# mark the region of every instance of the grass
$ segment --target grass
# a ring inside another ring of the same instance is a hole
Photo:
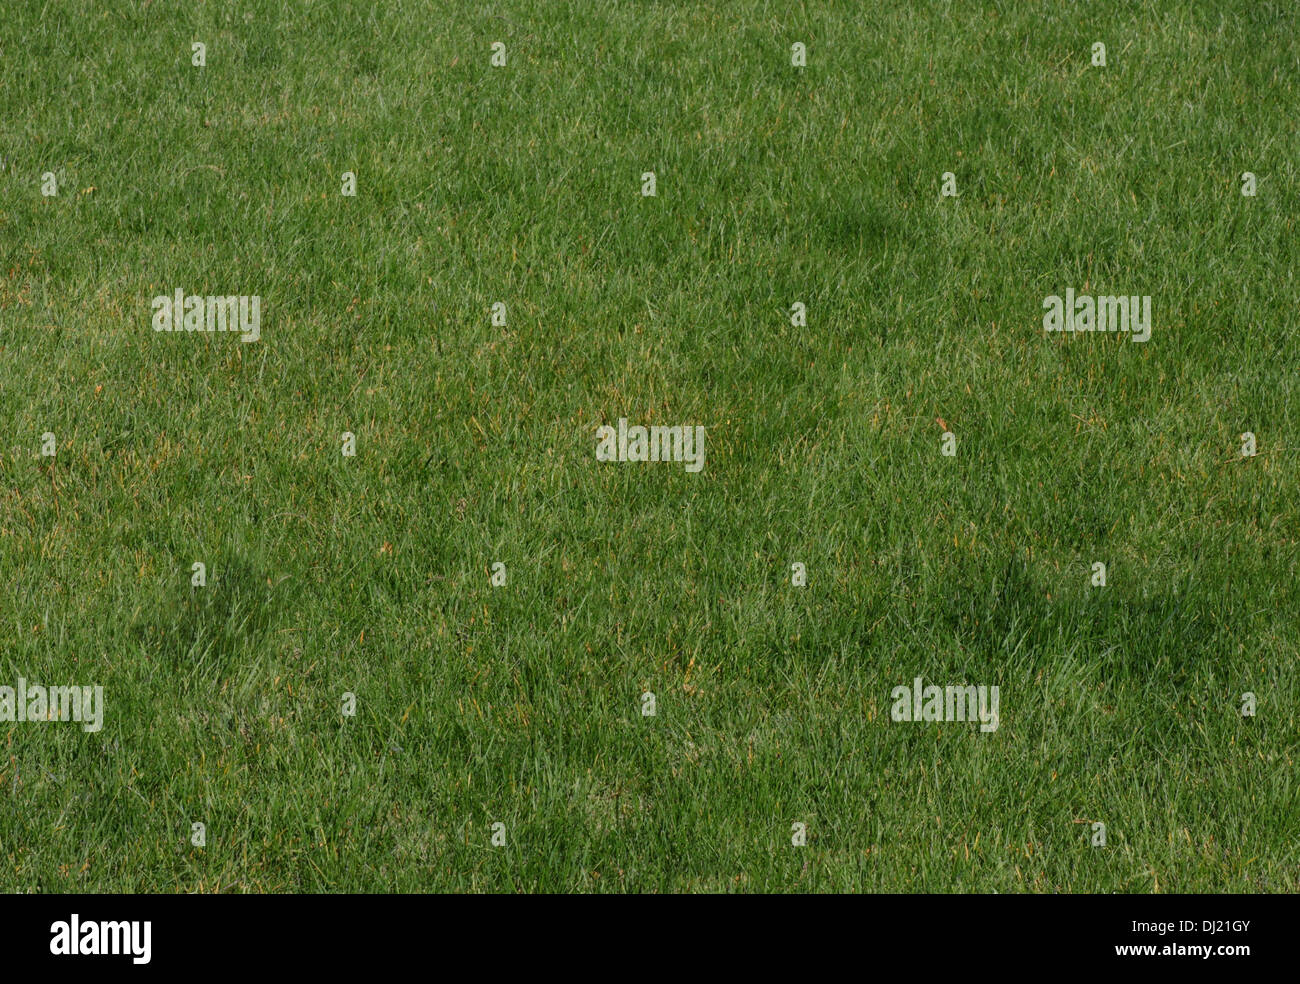
[[[106,725],[0,723],[0,888],[10,891],[578,891],[1297,892],[1300,833],[1296,223],[1300,51],[1295,10],[1285,3],[679,4],[171,3],[13,0],[0,26],[0,683],[102,684]],[[1042,298],[1066,290],[1153,296],[1152,339],[1043,333]],[[706,467],[597,463],[594,427],[617,420],[707,427]],[[1001,687],[1001,727],[891,722],[890,690],[915,678]],[[175,290],[262,297],[262,338],[152,332],[150,298]],[[642,171],[657,173],[658,197],[640,196]],[[945,171],[956,174],[959,198],[938,197]],[[792,42],[808,45],[807,68],[790,66]],[[1258,174],[1257,197],[1240,195],[1242,171]],[[1240,457],[1243,431],[1257,434],[1258,456]],[[1093,561],[1109,565],[1105,588],[1090,586]],[[1108,825],[1105,848],[1089,846],[1094,820]],[[208,586],[190,587],[193,562],[207,564]],[[939,454],[944,429],[957,435],[957,457]],[[1107,43],[1107,67],[1089,65],[1095,40]]]

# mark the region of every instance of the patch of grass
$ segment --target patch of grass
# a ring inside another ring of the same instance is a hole
[[[952,6],[578,3],[315,5],[16,2],[0,24],[0,501],[0,683],[102,684],[106,725],[0,723],[0,888],[11,891],[1297,891],[1298,597],[1295,264],[1300,51],[1293,9],[1271,3]],[[1044,334],[1041,300],[1066,289],[1153,296],[1153,338]],[[707,427],[705,469],[596,462],[594,427],[615,420]],[[914,680],[1000,686],[1001,727],[891,722],[891,690]],[[152,332],[150,298],[175,291],[262,297],[262,337]],[[957,175],[959,198],[939,199],[944,171]],[[658,197],[640,197],[641,172],[657,173]],[[808,67],[790,67],[792,42],[808,44]],[[1107,823],[1107,847],[1088,846],[1094,820]],[[1258,197],[1240,195],[1241,172],[1258,174]],[[507,44],[507,67],[489,66],[491,42]],[[358,197],[340,196],[342,172],[357,173]],[[1243,431],[1257,434],[1259,455],[1239,456]],[[1105,69],[1088,65],[1095,40],[1109,50]],[[792,823],[807,823],[808,846],[790,846]],[[958,437],[956,458],[939,454],[945,428]],[[207,564],[208,586],[190,587],[193,562]]]

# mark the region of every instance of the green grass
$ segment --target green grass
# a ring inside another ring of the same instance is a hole
[[[1297,231],[1300,49],[1294,6],[1281,3],[630,3],[46,2],[13,0],[0,19],[0,680],[103,685],[108,712],[97,735],[70,724],[0,724],[0,889],[11,891],[775,891],[1294,892],[1300,890]],[[1153,296],[1153,338],[1044,334],[1041,301],[1066,289]],[[619,419],[707,426],[706,468],[596,462],[594,426]],[[914,678],[1000,686],[1001,728],[891,722],[890,689]],[[149,300],[174,290],[262,297],[262,339],[153,332]],[[940,456],[941,418],[959,439],[956,458]],[[1091,848],[1086,820],[1107,823],[1107,846]],[[942,172],[957,174],[959,198],[939,199]],[[657,172],[658,197],[640,196],[641,172]],[[1258,174],[1258,197],[1240,195],[1240,172]],[[1257,434],[1258,457],[1239,456],[1241,432]],[[208,587],[189,587],[193,562],[208,564]],[[808,67],[790,67],[792,42],[808,44]],[[358,197],[339,195],[345,170],[358,174]],[[44,431],[57,434],[57,458],[39,457]],[[189,65],[193,40],[207,44],[207,67]],[[1109,564],[1106,588],[1088,583],[1096,560]],[[1095,40],[1107,43],[1107,67],[1088,65]],[[794,301],[808,304],[808,327],[789,324]],[[808,565],[808,587],[789,585],[794,561]],[[191,822],[207,823],[207,846],[190,845]],[[342,432],[357,434],[357,457],[340,456]],[[492,302],[508,304],[508,326],[491,325]],[[793,822],[808,824],[808,846],[791,846]]]

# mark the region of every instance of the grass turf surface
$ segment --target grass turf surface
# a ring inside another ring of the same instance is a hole
[[[0,724],[0,886],[11,891],[1294,891],[1299,890],[1296,278],[1299,32],[1288,4],[659,4],[43,3],[14,0],[0,22],[0,683],[102,684],[106,725]],[[1152,339],[1043,333],[1042,298],[1066,290],[1153,296]],[[892,722],[889,691],[918,677],[1001,687],[1001,728]],[[617,421],[707,426],[706,468],[596,462],[594,426]],[[261,296],[262,338],[152,332],[149,299],[174,291]],[[958,437],[957,457],[940,456],[941,419]],[[956,174],[959,198],[939,199],[942,172]],[[1241,196],[1240,172],[1258,174],[1258,197]],[[208,587],[190,588],[192,562],[208,565]],[[640,196],[641,172],[657,173],[658,197]],[[1092,562],[1108,563],[1108,586],[1090,587]],[[1089,846],[1092,820],[1107,823],[1107,846]],[[1240,457],[1241,432],[1257,434],[1259,455]],[[792,42],[808,45],[807,68],[790,66]],[[807,588],[790,586],[791,563],[807,564]],[[57,458],[39,457],[44,431],[57,435]],[[640,716],[642,691],[657,694],[657,717]],[[207,66],[190,65],[191,41],[207,44]],[[489,66],[492,41],[506,44],[507,66]],[[342,432],[357,434],[357,457],[340,456]],[[791,847],[792,823],[807,823],[808,846]],[[346,170],[357,173],[358,197],[339,195]],[[790,325],[793,302],[808,305],[808,327]]]

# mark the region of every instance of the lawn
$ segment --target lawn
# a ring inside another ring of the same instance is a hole
[[[71,721],[0,721],[0,890],[15,892],[912,892],[1300,892],[1300,336],[1297,332],[1300,60],[1297,7],[1281,2],[692,3],[9,0],[0,23],[0,684],[103,686],[102,730]],[[1067,293],[1151,297],[1151,335],[1044,331],[1044,300]],[[260,335],[154,330],[152,300],[175,293],[260,298]],[[999,724],[893,720],[893,690],[923,682],[1000,688]],[[704,464],[597,460],[597,427],[704,427]]]

